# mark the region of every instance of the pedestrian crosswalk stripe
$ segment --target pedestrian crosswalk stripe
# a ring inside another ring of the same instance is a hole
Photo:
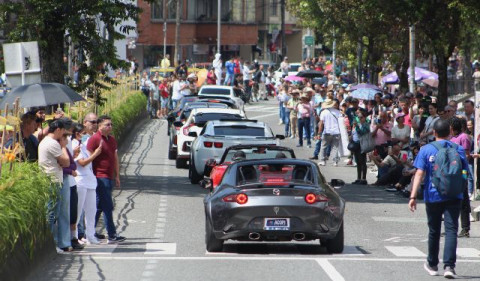
[[[119,244],[100,244],[96,245],[87,245],[82,251],[74,252],[75,254],[86,255],[110,255],[114,252],[118,245]]]
[[[457,252],[456,250],[457,256],[465,258],[480,258],[480,251],[474,248],[457,248]]]
[[[144,254],[147,255],[175,255],[176,253],[176,243],[147,243],[146,246],[146,250]]]
[[[416,248],[415,247],[407,246],[385,246],[385,248],[398,257],[426,257],[426,254],[425,254]]]

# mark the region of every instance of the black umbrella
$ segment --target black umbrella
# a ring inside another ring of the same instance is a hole
[[[323,77],[324,75],[324,73],[320,71],[312,70],[304,70],[306,71],[301,71],[296,74],[296,76],[301,77],[308,78]]]
[[[38,107],[60,104],[67,103],[72,103],[83,100],[85,99],[69,87],[65,85],[57,83],[38,83],[34,84],[24,85],[15,88],[3,98],[0,104],[0,108],[3,108],[7,104],[13,105],[16,99],[19,98],[19,105],[21,108]]]
[[[327,79],[326,77],[322,77],[320,78],[314,78],[312,82],[314,83],[312,84],[318,84],[322,85],[326,83],[327,83]]]

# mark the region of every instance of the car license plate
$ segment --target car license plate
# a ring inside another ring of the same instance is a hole
[[[290,219],[288,218],[265,218],[264,230],[289,230],[290,228]]]

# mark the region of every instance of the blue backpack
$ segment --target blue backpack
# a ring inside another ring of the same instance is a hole
[[[463,193],[465,186],[465,179],[463,175],[462,161],[460,155],[457,150],[458,145],[454,143],[448,142],[442,145],[442,143],[436,141],[431,143],[438,151],[436,155],[432,173],[431,183],[437,190],[441,196],[449,198],[456,198]]]

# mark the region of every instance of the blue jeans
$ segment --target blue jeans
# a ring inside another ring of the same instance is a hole
[[[230,74],[228,73],[227,72],[226,77],[224,81],[224,85],[227,85],[232,86],[233,84],[234,74]]]
[[[316,142],[314,151],[313,155],[314,157],[318,157],[319,153],[320,153],[321,143],[321,139],[318,139]]]
[[[298,121],[298,129],[299,141],[299,145],[302,145],[303,147],[303,140],[304,130],[305,128],[305,132],[311,132],[310,131],[310,118],[299,118]],[[306,135],[308,145],[311,145],[310,133],[307,133],[307,137]]]
[[[285,113],[283,121],[284,121],[285,127],[285,137],[288,137],[290,133],[290,113]]]
[[[55,242],[59,248],[71,247],[70,215],[70,190],[69,181],[64,177],[63,184],[56,184],[55,188],[59,191],[57,201],[55,206],[53,202],[48,202],[49,208],[48,220]]]
[[[279,102],[279,119],[283,121],[285,120],[285,108],[283,102]]]
[[[469,168],[468,175],[468,193],[471,194],[473,193],[474,186],[473,169],[473,164],[468,164],[468,170]]]
[[[444,217],[445,242],[443,258],[444,266],[449,266],[453,268],[455,267],[456,259],[457,237],[459,215],[461,207],[461,200],[449,200],[449,201],[434,203],[426,203],[426,210],[428,221],[429,232],[428,239],[428,255],[427,260],[430,266],[437,266],[439,262],[439,247],[441,231],[442,213]]]
[[[113,180],[106,178],[97,178],[97,186],[96,190],[97,196],[97,213],[95,217],[95,227],[97,224],[99,219],[102,211],[104,215],[104,220],[109,237],[116,237],[116,228],[113,219],[113,206],[112,191],[114,184]]]
[[[179,101],[180,100],[173,100],[172,98],[172,109],[175,109]]]

